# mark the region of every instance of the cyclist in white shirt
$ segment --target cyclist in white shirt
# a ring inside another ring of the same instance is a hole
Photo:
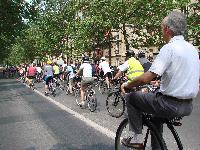
[[[154,117],[170,118],[187,116],[191,114],[193,106],[192,101],[197,95],[199,90],[199,72],[200,68],[198,52],[196,48],[190,43],[185,40],[183,36],[186,30],[187,23],[186,22],[186,16],[182,13],[177,11],[169,12],[169,15],[164,18],[161,24],[162,31],[163,37],[166,43],[161,49],[158,55],[152,64],[149,70],[140,76],[136,78],[132,81],[128,83],[123,84],[122,87],[124,89],[128,88],[128,89],[151,82],[151,80],[157,76],[162,76],[160,84],[160,91],[155,93],[143,93],[139,91],[130,93],[126,95],[128,117],[130,126],[132,130],[135,134],[135,141],[129,140],[125,137],[122,141],[123,144],[132,148],[140,147],[140,149],[143,149],[143,143],[138,144],[137,137],[142,134],[142,112],[153,114]],[[160,150],[161,149],[156,139],[152,137],[151,143],[152,149]],[[155,121],[156,126],[162,135],[163,127],[161,123]]]
[[[82,72],[81,90],[81,94],[79,106],[81,107],[85,105],[84,99],[85,95],[85,92],[87,88],[88,84],[88,83],[92,83],[94,80],[94,78],[92,76],[92,67],[90,63],[89,62],[89,58],[90,57],[87,56],[83,57],[83,63],[80,67],[77,73],[76,72],[76,76],[80,76],[81,72]]]
[[[109,66],[109,64],[110,63],[106,62],[106,58],[104,57],[101,58],[101,63],[99,64],[99,68],[103,70],[104,74],[104,78],[106,79],[107,87],[110,88],[110,81],[112,77],[111,70]]]
[[[66,71],[68,74],[69,89],[71,95],[73,93],[72,89],[73,85],[74,84],[73,79],[75,76],[75,71],[73,63],[73,61],[71,60],[69,65],[67,67]]]

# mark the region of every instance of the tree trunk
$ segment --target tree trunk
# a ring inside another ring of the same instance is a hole
[[[128,40],[127,38],[126,35],[125,23],[123,23],[123,34],[125,43],[126,51],[129,50],[130,43],[129,45]]]

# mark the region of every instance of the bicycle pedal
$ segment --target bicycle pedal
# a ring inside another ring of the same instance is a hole
[[[173,122],[172,124],[175,126],[181,126],[183,124],[180,122]]]

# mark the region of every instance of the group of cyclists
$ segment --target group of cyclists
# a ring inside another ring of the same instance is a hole
[[[145,58],[145,54],[141,53],[137,56],[140,58],[136,60],[136,56],[133,50],[127,50],[126,55],[127,59],[123,64],[117,67],[117,70],[114,74],[105,57],[102,57],[98,66],[98,67],[92,65],[89,59],[89,56],[85,55],[82,60],[82,64],[74,66],[72,62],[68,64],[64,63],[61,67],[55,62],[48,60],[41,70],[43,71],[43,76],[39,76],[45,81],[45,95],[48,95],[48,84],[54,77],[64,81],[66,73],[68,76],[68,81],[70,89],[70,93],[73,93],[72,89],[73,85],[73,79],[78,76],[82,76],[80,100],[79,106],[81,107],[85,105],[84,99],[84,95],[87,88],[88,84],[94,82],[94,80],[100,76],[104,77],[109,90],[111,87],[111,83],[116,80],[122,75],[126,74],[127,82],[123,83],[121,87],[122,94],[124,94],[127,104],[127,110],[130,127],[134,134],[134,138],[127,137],[122,140],[122,144],[130,148],[138,149],[142,149],[144,148],[142,143],[137,143],[137,137],[141,134],[142,124],[142,117],[141,113],[144,112],[152,114],[158,117],[181,117],[190,115],[192,108],[192,99],[197,95],[199,87],[199,58],[197,50],[192,45],[185,41],[183,36],[186,29],[186,18],[181,12],[173,11],[163,19],[161,26],[164,39],[166,43],[161,49],[160,52],[152,64]],[[128,93],[127,95],[126,90],[145,84],[149,84],[151,82],[154,84],[160,83],[160,88],[159,92],[153,93],[145,93],[140,91]],[[21,68],[19,72],[22,76],[26,75],[28,84],[32,84],[32,80],[37,74],[38,70],[35,64],[31,64],[27,69]],[[158,142],[155,138],[152,138],[152,149],[160,149]],[[162,126],[159,122],[155,122],[155,123],[162,135]],[[162,81],[154,82],[151,81],[159,76]],[[98,76],[94,78],[94,72]],[[95,67],[96,71],[94,71]]]
[[[145,58],[145,53],[139,53],[138,56],[139,59],[135,59],[135,54],[133,50],[128,50],[126,54],[127,60],[125,63],[119,66],[114,70],[109,64],[105,57],[101,57],[99,63],[97,64],[93,64],[90,59],[87,53],[82,57],[82,64],[73,64],[72,60],[68,62],[68,65],[66,61],[64,61],[63,64],[58,64],[56,61],[48,60],[45,65],[41,66],[42,65],[37,65],[33,63],[29,65],[20,65],[18,69],[19,75],[20,73],[20,78],[24,80],[29,86],[34,86],[34,80],[37,81],[44,81],[45,85],[44,90],[45,88],[45,95],[48,96],[49,94],[49,83],[54,79],[58,80],[61,82],[65,80],[69,86],[69,94],[73,94],[74,77],[75,78],[81,75],[80,90],[80,102],[79,107],[83,106],[84,104],[85,91],[87,88],[88,83],[91,83],[98,80],[99,79],[103,79],[107,85],[107,89],[111,89],[111,83],[115,80],[119,78],[121,76],[127,74],[128,81],[144,72],[143,66],[141,64],[139,60],[142,58],[147,60],[142,64],[147,64],[147,62],[150,63],[148,59]]]

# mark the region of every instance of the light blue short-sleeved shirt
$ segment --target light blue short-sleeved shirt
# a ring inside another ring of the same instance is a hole
[[[200,68],[199,57],[198,52],[193,45],[184,40],[184,36],[174,36],[167,44],[162,47],[158,55],[149,70],[150,71],[155,73],[158,75],[162,76],[161,81],[160,90],[162,94],[171,96],[182,99],[187,99],[196,97],[197,94],[199,89],[199,84]]]

